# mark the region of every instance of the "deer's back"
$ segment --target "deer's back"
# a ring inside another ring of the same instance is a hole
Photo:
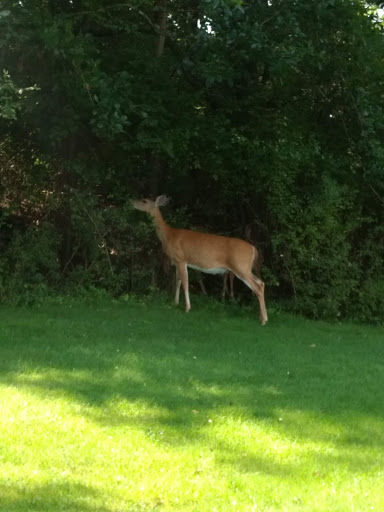
[[[240,265],[252,265],[255,252],[253,246],[244,240],[188,230],[180,229],[173,229],[170,234],[164,248],[167,253],[175,263],[184,262],[201,269],[224,268],[231,268]]]

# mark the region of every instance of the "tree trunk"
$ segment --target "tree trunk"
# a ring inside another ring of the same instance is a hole
[[[155,51],[155,56],[160,57],[163,55],[164,51],[166,35],[167,23],[167,0],[157,0],[156,4],[158,11],[158,19],[157,24],[159,28],[159,36],[156,44]]]
[[[155,52],[156,57],[159,58],[163,55],[165,46],[167,23],[167,0],[155,0],[155,6],[157,9],[157,25],[159,28],[158,40],[156,41]],[[160,156],[157,150],[154,150],[150,158],[152,167],[152,174],[150,182],[150,191],[153,196],[159,195],[163,172],[163,167]]]

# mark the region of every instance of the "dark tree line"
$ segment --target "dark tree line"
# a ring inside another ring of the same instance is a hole
[[[119,1],[85,0],[26,0],[22,2],[0,1],[0,162],[1,172],[0,255],[0,296],[4,301],[17,297],[34,297],[55,289],[96,286],[118,294],[167,287],[171,279],[151,226],[131,208],[130,198],[165,193],[174,199],[164,214],[175,227],[193,227],[249,239],[264,252],[263,274],[269,295],[284,300],[288,308],[317,317],[351,317],[380,322],[384,309],[384,113],[384,24],[375,12],[376,4],[346,0],[252,0],[145,0]]]

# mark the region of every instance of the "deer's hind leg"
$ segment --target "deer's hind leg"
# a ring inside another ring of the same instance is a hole
[[[236,273],[236,276],[240,279],[255,293],[257,297],[259,302],[260,312],[260,321],[262,325],[265,325],[268,320],[267,312],[265,304],[264,294],[265,284],[251,272],[249,273]]]

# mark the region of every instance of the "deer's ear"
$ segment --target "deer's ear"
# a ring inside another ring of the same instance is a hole
[[[155,206],[158,207],[164,206],[169,203],[170,199],[166,195],[162,195],[157,197],[155,202]]]

